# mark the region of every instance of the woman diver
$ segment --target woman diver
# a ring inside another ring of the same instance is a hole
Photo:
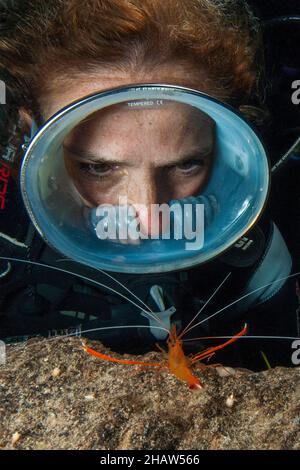
[[[250,336],[299,336],[299,320],[295,277],[288,280],[293,271],[292,255],[272,217],[273,212],[268,202],[270,175],[266,148],[270,149],[273,137],[266,97],[268,81],[265,66],[262,26],[247,2],[237,0],[87,0],[83,9],[81,1],[14,0],[1,7],[0,40],[0,78],[7,88],[7,105],[1,107],[1,174],[3,183],[0,215],[1,295],[0,338],[23,338],[38,334],[49,335],[95,329],[87,335],[121,350],[137,350],[164,338],[156,329],[154,320],[145,315],[145,305],[160,315],[167,326],[174,322],[179,328],[185,328],[197,313],[198,328],[190,332],[190,337],[231,335],[248,322]],[[267,357],[271,365],[283,364],[292,366],[291,341],[249,339],[238,342],[219,359],[228,364],[260,369],[265,366],[263,358]],[[177,205],[186,214],[185,203],[191,208],[190,217],[198,213],[201,223],[196,226],[196,236],[204,229],[201,246],[194,250],[186,249],[186,239],[163,237],[177,220],[176,215],[168,221],[153,217],[153,207],[161,204],[172,210]],[[149,328],[96,330],[104,326],[149,325]],[[127,301],[128,289],[134,295],[135,305]],[[111,222],[116,236],[106,235]],[[123,293],[121,300],[111,289]],[[122,211],[125,207],[127,211],[122,223]],[[198,340],[189,347],[200,347]]]

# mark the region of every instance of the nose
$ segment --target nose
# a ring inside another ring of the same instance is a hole
[[[157,209],[158,205],[162,203],[168,199],[163,198],[163,192],[161,186],[155,177],[155,175],[148,172],[147,173],[139,176],[139,178],[132,180],[132,181],[128,190],[128,204],[131,204],[135,209],[137,217],[139,221],[141,234],[147,237],[157,238],[167,227],[166,221],[162,218]]]

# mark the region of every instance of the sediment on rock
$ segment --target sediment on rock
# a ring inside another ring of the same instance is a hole
[[[205,386],[203,390],[192,391],[168,372],[116,364],[99,360],[86,354],[78,337],[52,340],[35,339],[23,344],[8,346],[6,364],[0,366],[0,410],[1,414],[0,449],[88,449],[111,450],[140,449],[144,450],[235,449],[300,449],[300,368],[289,369],[279,368],[259,373],[237,371],[234,375],[221,377],[215,369],[209,368],[197,372]],[[162,354],[154,352],[137,358],[141,360],[162,360]],[[100,343],[92,343],[99,350],[108,353]]]

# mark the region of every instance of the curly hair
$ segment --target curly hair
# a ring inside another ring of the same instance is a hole
[[[96,72],[100,74],[103,68],[133,73],[142,69],[147,71],[165,63],[179,63],[195,73],[205,71],[210,90],[219,98],[241,109],[246,115],[257,114],[254,105],[260,104],[260,86],[263,68],[260,24],[245,0],[84,0],[4,0],[0,0],[0,80],[5,82],[10,98],[8,124],[2,122],[2,128],[9,130],[12,123],[20,122],[19,111],[22,107],[41,125],[43,121],[39,99],[48,86],[56,86],[59,78],[68,79],[72,76]],[[19,132],[15,132],[18,148],[23,139],[21,123]],[[199,90],[202,83],[199,78]]]
[[[204,68],[227,99],[237,102],[244,102],[248,100],[251,93],[257,91],[257,83],[259,76],[260,31],[259,24],[244,0],[84,0],[16,0],[6,2],[6,7],[0,12],[0,76],[20,105],[28,106],[50,68],[68,75],[74,70],[86,72],[100,66],[114,66],[124,69],[129,68],[133,70],[145,65],[151,66],[166,62],[181,61],[192,65],[200,70]]]

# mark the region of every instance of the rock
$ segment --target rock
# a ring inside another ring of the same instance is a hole
[[[17,432],[15,432],[12,437],[11,442],[12,446],[13,446],[18,442],[21,437],[21,435]]]
[[[52,375],[53,378],[59,377],[61,375],[61,371],[60,368],[56,367],[52,370],[51,376]]]
[[[207,368],[195,372],[205,385],[204,389],[193,391],[167,371],[129,366],[103,361],[85,354],[78,338],[56,338],[51,340],[35,339],[28,342],[7,347],[7,364],[0,366],[0,406],[1,412],[0,449],[9,449],[12,445],[12,437],[17,430],[22,439],[14,440],[14,449],[81,449],[118,450],[137,449],[147,450],[156,449],[171,450],[210,449],[300,449],[300,368],[288,369],[278,368],[258,373],[236,370],[234,375],[220,376],[215,368]],[[139,356],[137,360],[163,360],[163,354],[154,352]],[[109,354],[101,344],[93,342],[94,348]],[[58,363],[64,374],[52,374]]]

